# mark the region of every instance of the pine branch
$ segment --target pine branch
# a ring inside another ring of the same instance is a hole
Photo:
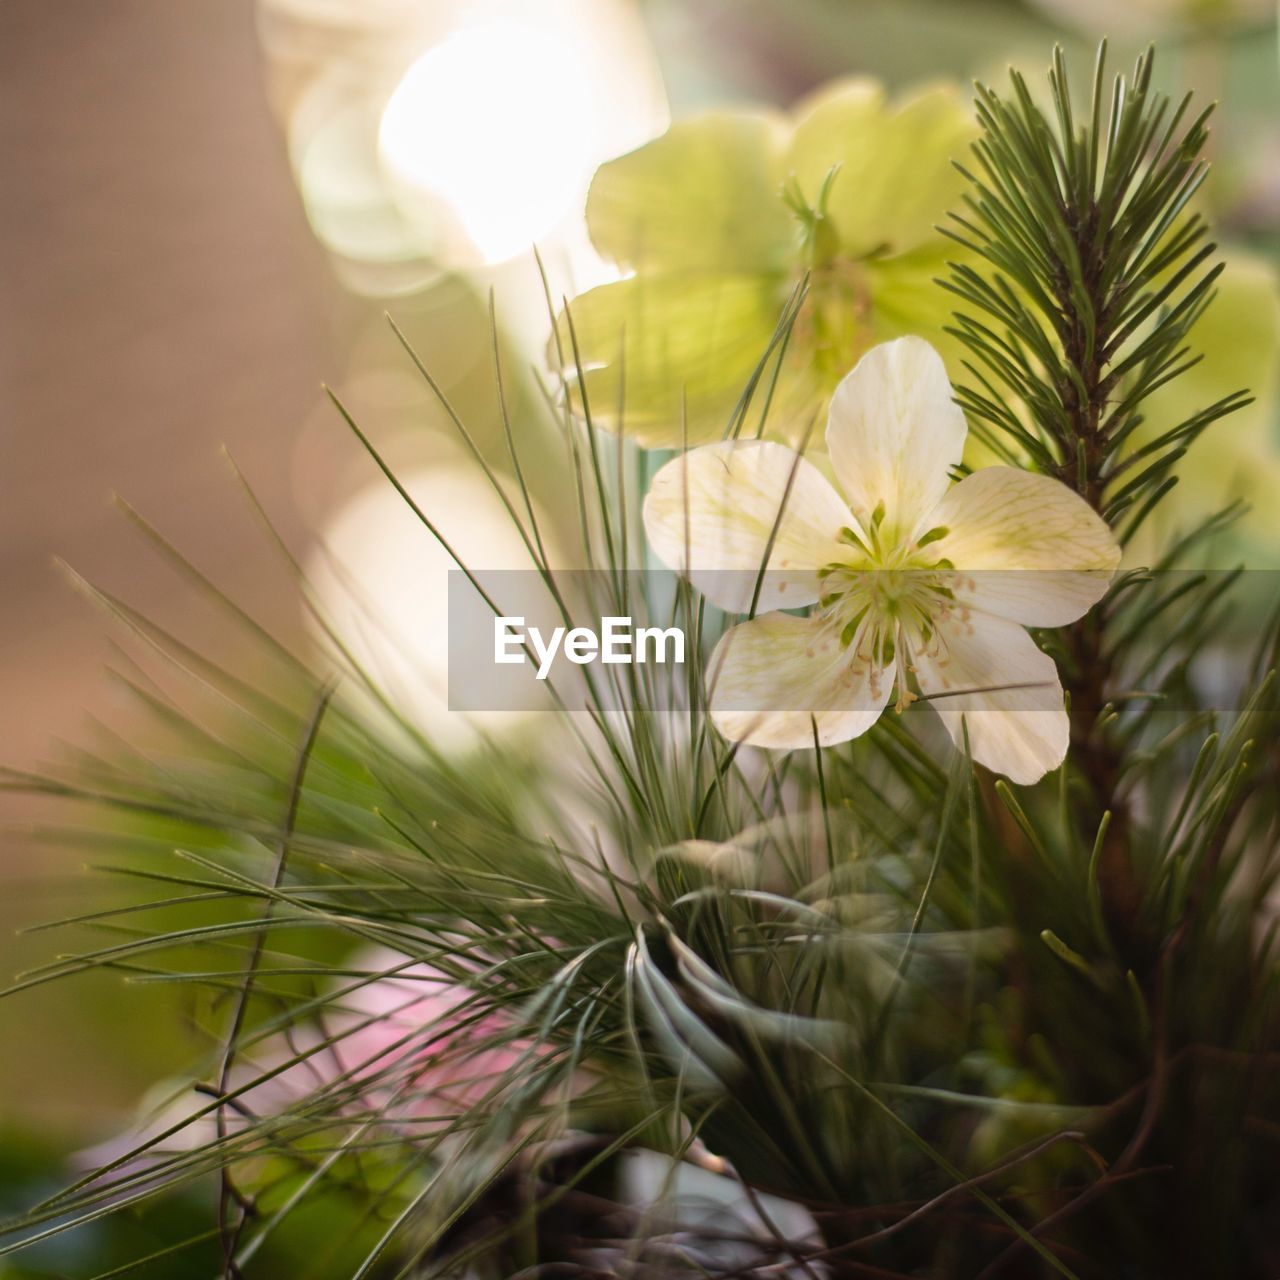
[[[1248,401],[1241,392],[1172,425],[1139,450],[1130,445],[1147,397],[1196,363],[1186,339],[1211,300],[1222,265],[1211,261],[1216,250],[1201,216],[1187,208],[1208,170],[1202,158],[1211,106],[1185,125],[1191,95],[1177,103],[1151,88],[1153,53],[1141,56],[1129,80],[1119,77],[1105,96],[1105,44],[1099,52],[1088,119],[1077,122],[1060,49],[1049,74],[1053,118],[1038,107],[1022,75],[1012,71],[1012,100],[978,85],[976,107],[984,133],[974,146],[974,164],[960,167],[973,186],[947,233],[986,265],[983,271],[957,262],[942,284],[967,304],[950,331],[972,352],[983,392],[964,387],[960,395],[971,417],[1078,491],[1114,524],[1154,496],[1190,443],[1213,422]]]
[[[964,172],[973,186],[948,233],[982,265],[955,264],[943,285],[965,303],[950,331],[968,348],[978,387],[963,387],[958,397],[980,432],[1010,454],[1074,487],[1127,541],[1176,483],[1178,462],[1202,431],[1249,400],[1239,392],[1161,429],[1152,440],[1135,445],[1147,398],[1198,362],[1189,341],[1222,269],[1201,216],[1188,208],[1208,169],[1202,157],[1211,107],[1190,118],[1190,94],[1177,103],[1152,88],[1153,52],[1143,53],[1129,78],[1117,77],[1106,92],[1106,44],[1100,47],[1087,115],[1077,120],[1060,49],[1049,72],[1050,111],[1040,108],[1022,76],[1013,70],[1011,98],[978,85],[976,106],[983,133]],[[1116,796],[1123,765],[1121,746],[1109,731],[1117,651],[1105,643],[1109,613],[1107,602],[1063,635],[1069,661],[1073,755],[1095,801],[1081,817],[1081,830],[1095,830],[1103,810],[1112,813],[1101,869],[1113,913],[1130,917],[1138,889],[1127,867],[1128,821],[1123,797]]]

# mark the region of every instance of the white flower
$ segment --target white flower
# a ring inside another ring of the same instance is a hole
[[[896,686],[899,711],[921,694],[929,698],[957,744],[967,730],[972,758],[1019,783],[1032,783],[1064,759],[1070,733],[1057,671],[1023,627],[1056,627],[1077,620],[1105,591],[1121,552],[1109,528],[1081,497],[1054,479],[1005,466],[982,469],[953,484],[950,475],[961,459],[967,429],[938,354],[921,338],[907,337],[873,348],[841,382],[831,404],[825,444],[844,498],[816,467],[781,444],[729,441],[697,448],[665,465],[655,478],[644,505],[645,528],[656,555],[686,575],[713,603],[731,612],[761,611],[722,636],[709,666],[711,711],[718,728],[729,739],[782,750],[812,746],[814,721],[824,746],[857,737],[875,723]],[[764,610],[814,606],[806,616]]]

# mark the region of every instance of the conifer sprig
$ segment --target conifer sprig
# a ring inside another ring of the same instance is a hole
[[[946,233],[977,257],[981,266],[957,260],[943,284],[965,303],[951,330],[972,355],[967,367],[978,385],[959,389],[960,400],[986,441],[1005,456],[1020,455],[1075,488],[1127,539],[1176,481],[1175,467],[1190,445],[1211,423],[1250,402],[1247,393],[1235,392],[1175,423],[1162,423],[1140,447],[1132,444],[1149,395],[1199,362],[1188,336],[1210,302],[1221,270],[1203,217],[1190,206],[1208,170],[1203,155],[1212,105],[1190,119],[1191,94],[1175,103],[1152,86],[1153,52],[1143,53],[1128,80],[1118,75],[1106,91],[1106,44],[1099,51],[1087,117],[1077,118],[1060,49],[1049,75],[1050,111],[1040,108],[1021,74],[1011,71],[1011,99],[979,84],[975,104],[984,135],[974,144],[972,164],[959,166],[973,187]]]
[[[1048,78],[1048,106],[1040,106],[1022,74],[1012,69],[1010,97],[978,84],[975,107],[983,130],[963,171],[973,185],[947,232],[971,257],[951,263],[951,276],[939,282],[963,301],[950,331],[969,351],[966,367],[976,381],[956,391],[978,435],[1006,460],[1044,470],[1077,490],[1127,542],[1177,482],[1176,468],[1192,443],[1210,425],[1251,401],[1243,390],[1196,408],[1180,421],[1151,423],[1140,435],[1148,398],[1198,363],[1191,332],[1214,297],[1222,267],[1202,215],[1190,206],[1208,171],[1203,155],[1212,105],[1192,117],[1190,93],[1177,102],[1153,87],[1154,51],[1142,53],[1129,77],[1115,76],[1108,91],[1105,41],[1099,49],[1086,117],[1077,117],[1062,51],[1056,49]],[[1121,792],[1125,747],[1115,711],[1126,653],[1110,625],[1120,591],[1061,637],[1070,690],[1075,764],[1095,801],[1083,814],[1084,828],[1096,829],[1104,811],[1112,815],[1099,865],[1120,911],[1131,912],[1137,890],[1129,870],[1127,804]]]

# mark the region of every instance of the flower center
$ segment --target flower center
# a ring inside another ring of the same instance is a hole
[[[818,607],[824,620],[839,630],[840,644],[857,664],[866,666],[871,672],[873,693],[884,669],[891,668],[897,689],[897,710],[901,710],[917,697],[908,686],[914,658],[921,653],[936,653],[942,645],[937,626],[957,609],[954,591],[954,565],[927,550],[930,545],[946,535],[946,528],[935,528],[916,539],[885,538],[883,504],[874,512],[868,533],[849,528],[841,530],[840,541],[850,548],[849,556],[824,566],[819,572],[823,587]]]
[[[838,175],[839,166],[831,168],[815,198],[811,203],[794,179],[783,189],[782,198],[798,223],[799,257],[808,281],[808,295],[796,319],[794,332],[807,349],[811,360],[832,386],[848,368],[850,359],[856,359],[870,347],[874,336],[869,323],[873,304],[871,279],[866,265],[888,248],[882,244],[865,252],[851,253],[841,244],[840,235],[827,210],[831,188]]]
[[[868,271],[864,263],[844,257],[838,257],[810,271],[808,297],[797,321],[814,362],[832,385],[847,367],[850,358],[856,358],[871,345],[873,334],[870,325],[872,301]]]

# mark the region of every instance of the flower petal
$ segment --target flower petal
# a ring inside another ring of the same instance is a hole
[[[771,344],[786,293],[772,276],[685,272],[645,273],[595,288],[573,299],[548,344],[548,358],[575,389],[578,381],[572,336],[576,337],[593,424],[634,436],[646,447],[673,448],[722,439],[745,387]],[[794,394],[785,368],[771,406],[771,422],[803,421],[802,409],[814,399],[809,383]],[[582,411],[579,388],[570,396],[575,411]],[[754,431],[763,393],[749,422]]]
[[[591,184],[586,211],[591,238],[600,255],[630,267],[748,272],[780,267],[791,245],[793,230],[790,213],[778,198],[787,128],[782,118],[766,111],[715,111],[677,123],[656,140],[601,166]]]
[[[1081,616],[1105,593],[1122,551],[1108,526],[1080,496],[1055,479],[1014,468],[995,466],[976,471],[950,489],[929,518],[930,526],[948,529],[933,548],[962,572],[956,584],[957,596],[978,609],[1030,626],[1061,626]]]
[[[831,404],[826,440],[833,466],[853,510],[865,528],[879,504],[883,502],[886,533],[908,538],[948,489],[950,469],[960,461],[967,429],[962,411],[955,402],[943,362],[936,350],[921,338],[908,336],[873,347],[838,385]]]
[[[831,182],[827,206],[846,252],[852,256],[900,253],[937,238],[936,225],[958,201],[966,182],[950,162],[966,155],[979,130],[962,94],[954,87],[938,86],[887,109],[882,88],[874,81],[858,78],[838,83],[802,103],[787,161],[808,201],[815,202],[832,168],[838,169]]]
[[[893,673],[856,663],[839,641],[839,630],[817,619],[772,612],[732,628],[720,639],[707,667],[712,719],[721,733],[731,740],[768,748],[794,750],[813,746],[815,721],[821,746],[842,742],[866,732],[879,717],[893,686]]]
[[[1069,743],[1069,725],[1056,666],[1020,625],[976,611],[965,620],[955,617],[940,626],[929,652],[913,655],[917,681],[958,746],[963,746],[966,723],[972,759],[1022,785],[1030,785],[1064,760]]]
[[[867,318],[872,332],[873,344],[909,335],[923,336],[938,351],[952,377],[964,372],[963,362],[968,356],[967,348],[956,338],[944,331],[954,323],[952,296],[938,286],[937,280],[948,274],[952,262],[971,264],[979,262],[977,256],[956,243],[939,238],[907,253],[890,257],[869,259],[865,264],[866,287],[870,302]]]
[[[820,594],[818,570],[840,555],[839,530],[850,522],[849,509],[819,470],[786,446],[764,441],[726,441],[694,449],[666,464],[654,478],[643,505],[643,519],[650,546],[664,563],[689,577],[699,591],[724,610],[741,613],[750,610],[759,572],[769,550],[768,568],[756,604],[759,611],[812,604]]]

